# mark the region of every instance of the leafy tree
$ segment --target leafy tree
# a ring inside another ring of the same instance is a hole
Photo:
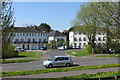
[[[56,41],[54,40],[53,39],[50,43],[51,48],[55,49],[56,47]]]
[[[61,40],[58,42],[58,46],[63,46],[64,44],[63,40]]]
[[[2,8],[1,9],[1,13],[3,14],[0,14],[1,20],[2,35],[2,58],[6,59],[4,58],[8,57],[8,53],[10,54],[12,54],[8,51],[13,50],[13,48],[9,49],[10,42],[11,42],[14,36],[13,33],[13,31],[12,31],[14,27],[14,23],[15,21],[13,17],[14,11],[12,7],[12,1],[10,0],[5,0],[1,2]]]
[[[95,3],[90,3],[81,5],[81,9],[79,10],[75,19],[73,22],[74,27],[75,26],[80,26],[75,30],[84,31],[82,32],[87,32],[86,35],[88,36],[89,40],[89,43],[93,46],[91,47],[95,46],[93,45],[95,38],[96,33],[100,33],[98,31],[106,32],[106,38],[107,42],[106,40],[107,51],[109,51],[110,48],[112,48],[111,44],[110,46],[111,42],[115,42],[116,44],[116,41],[119,45],[119,42],[118,42],[120,38],[119,35],[120,35],[120,31],[119,24],[120,26],[119,17],[120,19],[118,12],[119,14],[118,6],[120,3],[114,2],[113,3],[107,2],[101,2],[97,3],[97,2]],[[91,36],[91,40],[89,37],[89,36]],[[81,26],[82,24],[82,28]]]
[[[36,28],[39,29],[42,31],[50,32],[51,28],[48,24],[44,23],[42,23]]]
[[[93,9],[95,8],[92,9],[96,12],[94,13],[97,13],[99,18],[98,17],[97,21],[100,21],[101,25],[106,28],[104,30],[106,31],[107,37],[106,35],[107,40],[106,43],[107,47],[107,51],[108,53],[110,48],[114,48],[112,44],[111,46],[111,43],[115,43],[114,44],[114,46],[120,45],[119,41],[120,37],[119,34],[120,36],[120,28],[119,27],[120,23],[119,19],[120,19],[119,15],[119,11],[118,8],[120,7],[118,7],[120,3],[120,2],[99,2],[101,3],[97,3],[95,4],[97,9]],[[117,45],[115,45],[116,44],[117,42]]]
[[[89,41],[90,46],[91,44],[92,49],[92,53],[95,53],[95,39],[96,41],[95,37],[98,31],[102,31],[98,29],[101,29],[97,26],[101,26],[100,25],[96,20],[97,16],[96,12],[95,14],[93,8],[92,10],[93,6],[96,6],[92,4],[94,3],[87,3],[89,4],[85,4],[81,5],[81,8],[78,12],[76,18],[73,22],[73,26],[77,26],[73,28],[75,30],[82,33],[86,33],[84,34],[88,37]]]

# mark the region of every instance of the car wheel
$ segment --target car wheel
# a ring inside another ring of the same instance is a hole
[[[66,67],[70,67],[71,66],[69,62],[68,64],[67,62]]]
[[[53,66],[54,65],[50,64],[49,63],[48,68],[52,68]]]

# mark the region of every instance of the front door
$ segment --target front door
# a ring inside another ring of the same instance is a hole
[[[29,50],[29,45],[27,45],[27,50]]]
[[[22,48],[25,49],[25,45],[22,45]]]

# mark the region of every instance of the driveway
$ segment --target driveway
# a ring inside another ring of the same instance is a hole
[[[42,61],[45,59],[47,59],[53,56],[62,55],[66,55],[63,53],[69,52],[67,51],[72,51],[77,50],[79,49],[76,49],[72,50],[60,50],[46,51],[42,51],[42,54],[43,58],[40,58],[40,60],[28,62],[20,63],[16,63],[2,64],[2,70],[5,71],[18,71],[31,70],[46,69],[42,64]],[[91,56],[86,56],[82,57],[72,57],[75,67],[77,65],[81,66],[94,65],[109,64],[118,63],[118,58],[117,57],[105,58],[99,58]]]

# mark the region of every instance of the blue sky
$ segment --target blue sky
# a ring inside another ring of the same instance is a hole
[[[77,12],[80,8],[80,4],[81,6],[82,2],[14,2],[13,5],[14,9],[15,7],[15,12],[14,17],[16,17],[16,19],[15,26],[17,27],[21,27],[27,25],[25,24],[32,25],[30,24],[35,25],[33,24],[38,25],[40,25],[42,23],[46,23],[50,25],[52,29],[58,30],[62,31],[63,30],[69,29],[70,28],[72,24],[71,22],[75,17]]]

